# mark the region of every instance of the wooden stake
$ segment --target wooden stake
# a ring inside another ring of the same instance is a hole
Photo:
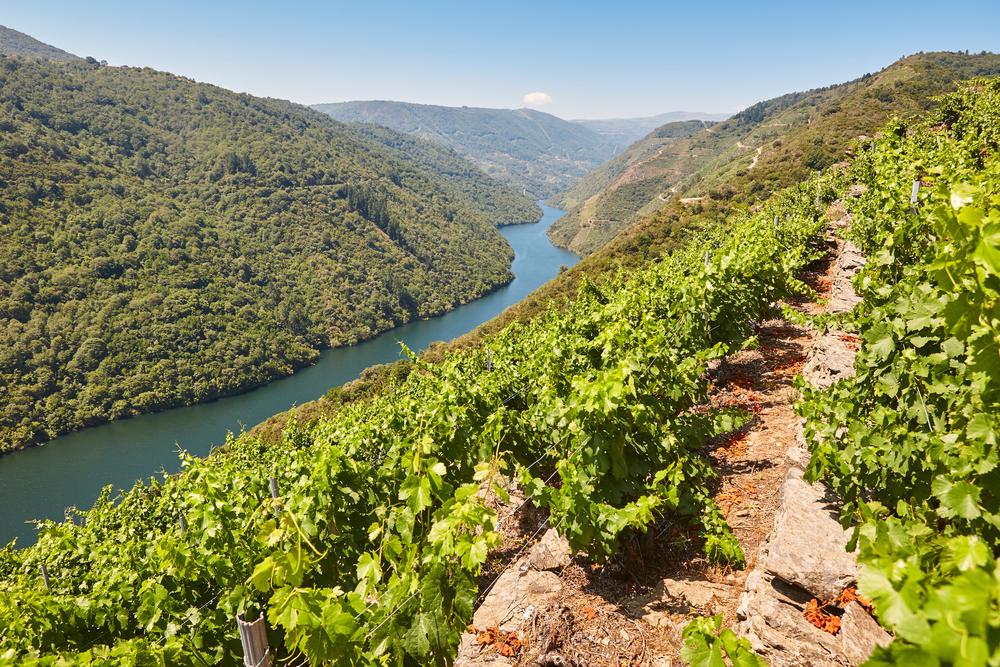
[[[46,566],[43,562],[40,566],[40,569],[44,584],[47,590],[52,591],[51,587],[49,574]]]
[[[918,201],[918,197],[920,186],[920,181],[918,180],[913,181],[910,198],[910,204],[916,205]]]
[[[278,489],[276,479],[273,477],[269,477],[269,483],[271,496],[274,501],[274,515],[277,520],[280,514]]]
[[[488,347],[487,352],[487,366],[488,372],[492,372],[492,354],[490,349]]]
[[[271,662],[267,636],[265,620],[263,614],[256,620],[252,622],[247,622],[242,614],[238,614],[237,619],[237,624],[243,651],[245,667],[271,667]]]
[[[181,533],[183,535],[185,534],[187,529],[187,525],[185,517],[183,513],[178,513],[178,520]]]

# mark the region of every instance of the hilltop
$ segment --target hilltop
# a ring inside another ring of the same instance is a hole
[[[512,251],[495,226],[538,219],[539,207],[448,149],[387,130],[358,130],[311,109],[279,100],[256,98],[155,70],[0,56],[0,282],[0,383],[6,390],[0,413],[0,452],[103,421],[229,394],[279,378],[314,360],[322,348],[354,343],[412,319],[434,315],[489,292],[509,280]]]
[[[725,121],[680,140],[665,143],[657,130],[553,199],[570,212],[553,226],[549,235],[557,244],[588,255],[636,223],[643,222],[641,233],[679,227],[693,212],[702,218],[720,219],[733,207],[754,205],[777,189],[789,185],[844,158],[849,142],[860,134],[871,133],[893,115],[911,115],[931,108],[934,97],[952,90],[957,80],[1000,74],[1000,56],[995,54],[923,53],[901,59],[877,73],[865,75],[850,82],[777,97],[753,105]]]
[[[62,62],[69,62],[81,60],[78,56],[72,54],[38,40],[22,32],[0,25],[0,55],[29,57]]]
[[[614,141],[618,147],[626,147],[664,125],[671,123],[678,123],[686,121],[705,121],[713,123],[727,119],[731,114],[679,111],[663,113],[646,117],[602,119],[595,120],[579,119],[571,121],[580,124]]]
[[[446,145],[466,156],[486,172],[537,198],[547,198],[568,188],[577,180],[612,156],[616,150],[614,141],[584,126],[532,109],[500,109],[438,106],[391,101],[355,101],[343,103],[319,104],[312,107],[344,122],[376,124]]]

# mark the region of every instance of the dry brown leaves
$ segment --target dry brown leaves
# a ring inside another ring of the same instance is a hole
[[[836,600],[837,605],[844,609],[852,601],[856,602],[870,614],[874,612],[873,601],[858,594],[856,587],[851,586],[845,589]]]
[[[806,619],[813,625],[823,631],[833,635],[837,634],[840,628],[840,618],[826,610],[829,604],[823,603],[814,598],[807,603],[804,613]]]
[[[497,626],[489,627],[482,631],[477,632],[475,628],[471,626],[470,631],[475,632],[477,644],[482,646],[489,647],[499,655],[505,657],[515,657],[522,651],[522,643],[516,632],[503,632]]]
[[[850,602],[856,602],[870,614],[874,611],[872,601],[858,594],[856,587],[851,586],[847,588],[833,600],[823,602],[815,598],[808,602],[804,614],[807,620],[819,629],[834,635],[840,630],[840,620],[839,616],[827,610],[837,608],[844,610]]]
[[[859,351],[861,339],[856,335],[848,333],[844,333],[839,336],[839,339],[845,343],[849,349],[855,352]]]

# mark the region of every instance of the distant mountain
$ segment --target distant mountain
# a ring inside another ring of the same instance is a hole
[[[446,147],[383,128],[349,126],[304,106],[237,93],[146,68],[109,67],[81,60],[60,63],[34,58],[0,56],[0,375],[0,452],[96,423],[176,405],[196,403],[266,383],[313,361],[321,348],[354,343],[409,320],[440,314],[508,282],[513,252],[495,225],[538,219],[538,205]]]
[[[0,55],[30,57],[48,60],[66,62],[80,60],[79,57],[55,47],[44,43],[16,30],[0,25]]]
[[[611,157],[615,151],[614,141],[582,125],[563,120],[550,114],[528,109],[497,109],[466,107],[449,107],[389,101],[356,101],[343,103],[318,104],[313,107],[343,122],[373,123],[447,145],[469,158],[489,174],[521,188],[536,198],[547,198],[570,187],[576,180]]]
[[[731,114],[677,111],[664,113],[648,117],[593,120],[576,120],[570,121],[584,126],[614,141],[616,145],[623,148],[648,134],[657,128],[668,123],[698,120],[710,121],[715,122],[727,119]]]
[[[851,142],[861,134],[875,131],[894,115],[921,113],[934,104],[934,97],[954,89],[956,81],[974,77],[1000,75],[1000,54],[921,53],[897,61],[883,70],[846,83],[785,95],[755,104],[728,119],[685,137],[666,140],[658,129],[579,181],[555,201],[570,212],[549,228],[554,243],[588,255],[624,231],[650,245],[655,237],[663,241],[675,227],[690,226],[693,219],[720,220],[735,206],[751,206],[777,189],[799,182],[809,174],[842,159]],[[663,133],[676,135],[675,123],[662,126]]]

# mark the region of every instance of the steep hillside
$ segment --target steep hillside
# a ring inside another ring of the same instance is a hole
[[[955,81],[1000,73],[1000,56],[994,54],[926,53],[904,58],[881,71],[843,84],[786,95],[753,105],[729,119],[660,150],[654,133],[630,148],[613,163],[590,174],[562,196],[562,203],[571,209],[549,232],[554,242],[582,253],[591,253],[627,227],[652,216],[659,225],[675,225],[691,212],[717,219],[734,206],[747,206],[764,199],[772,192],[842,159],[849,142],[858,135],[872,132],[893,115],[908,115],[929,109],[934,96],[953,90]]]
[[[318,104],[313,107],[344,122],[372,123],[445,144],[469,158],[489,174],[523,189],[536,198],[547,198],[563,190],[614,154],[615,142],[583,126],[531,109],[497,109],[435,106],[388,101],[357,101],[331,104]]]
[[[669,112],[647,117],[603,119],[594,120],[580,119],[571,121],[582,125],[614,141],[619,148],[623,148],[644,137],[654,130],[666,124],[702,120],[712,122],[717,122],[727,119],[732,114],[723,114],[679,111]]]
[[[0,451],[99,422],[173,405],[203,401],[281,377],[312,361],[322,347],[350,344],[408,320],[440,313],[509,281],[512,252],[494,225],[537,217],[537,207],[450,152],[386,131],[364,133],[301,106],[232,92],[152,70],[0,57],[0,384],[5,390],[0,412]]]
[[[0,55],[29,57],[55,61],[69,62],[80,60],[77,56],[37,40],[30,36],[13,29],[0,25]]]
[[[639,167],[650,162],[667,151],[669,146],[699,133],[706,128],[712,127],[715,123],[701,120],[689,120],[668,123],[656,128],[640,141],[634,143],[623,152],[594,170],[555,199],[561,207],[569,209],[590,199],[616,184],[626,188],[631,183],[639,180],[651,182],[655,180],[640,171]]]
[[[500,181],[484,175],[478,167],[455,151],[439,143],[425,140],[377,125],[364,124],[353,126],[357,132],[380,143],[425,167],[441,178],[441,183],[474,204],[475,210],[485,216],[495,226],[501,226],[538,221],[543,213],[538,204]]]

